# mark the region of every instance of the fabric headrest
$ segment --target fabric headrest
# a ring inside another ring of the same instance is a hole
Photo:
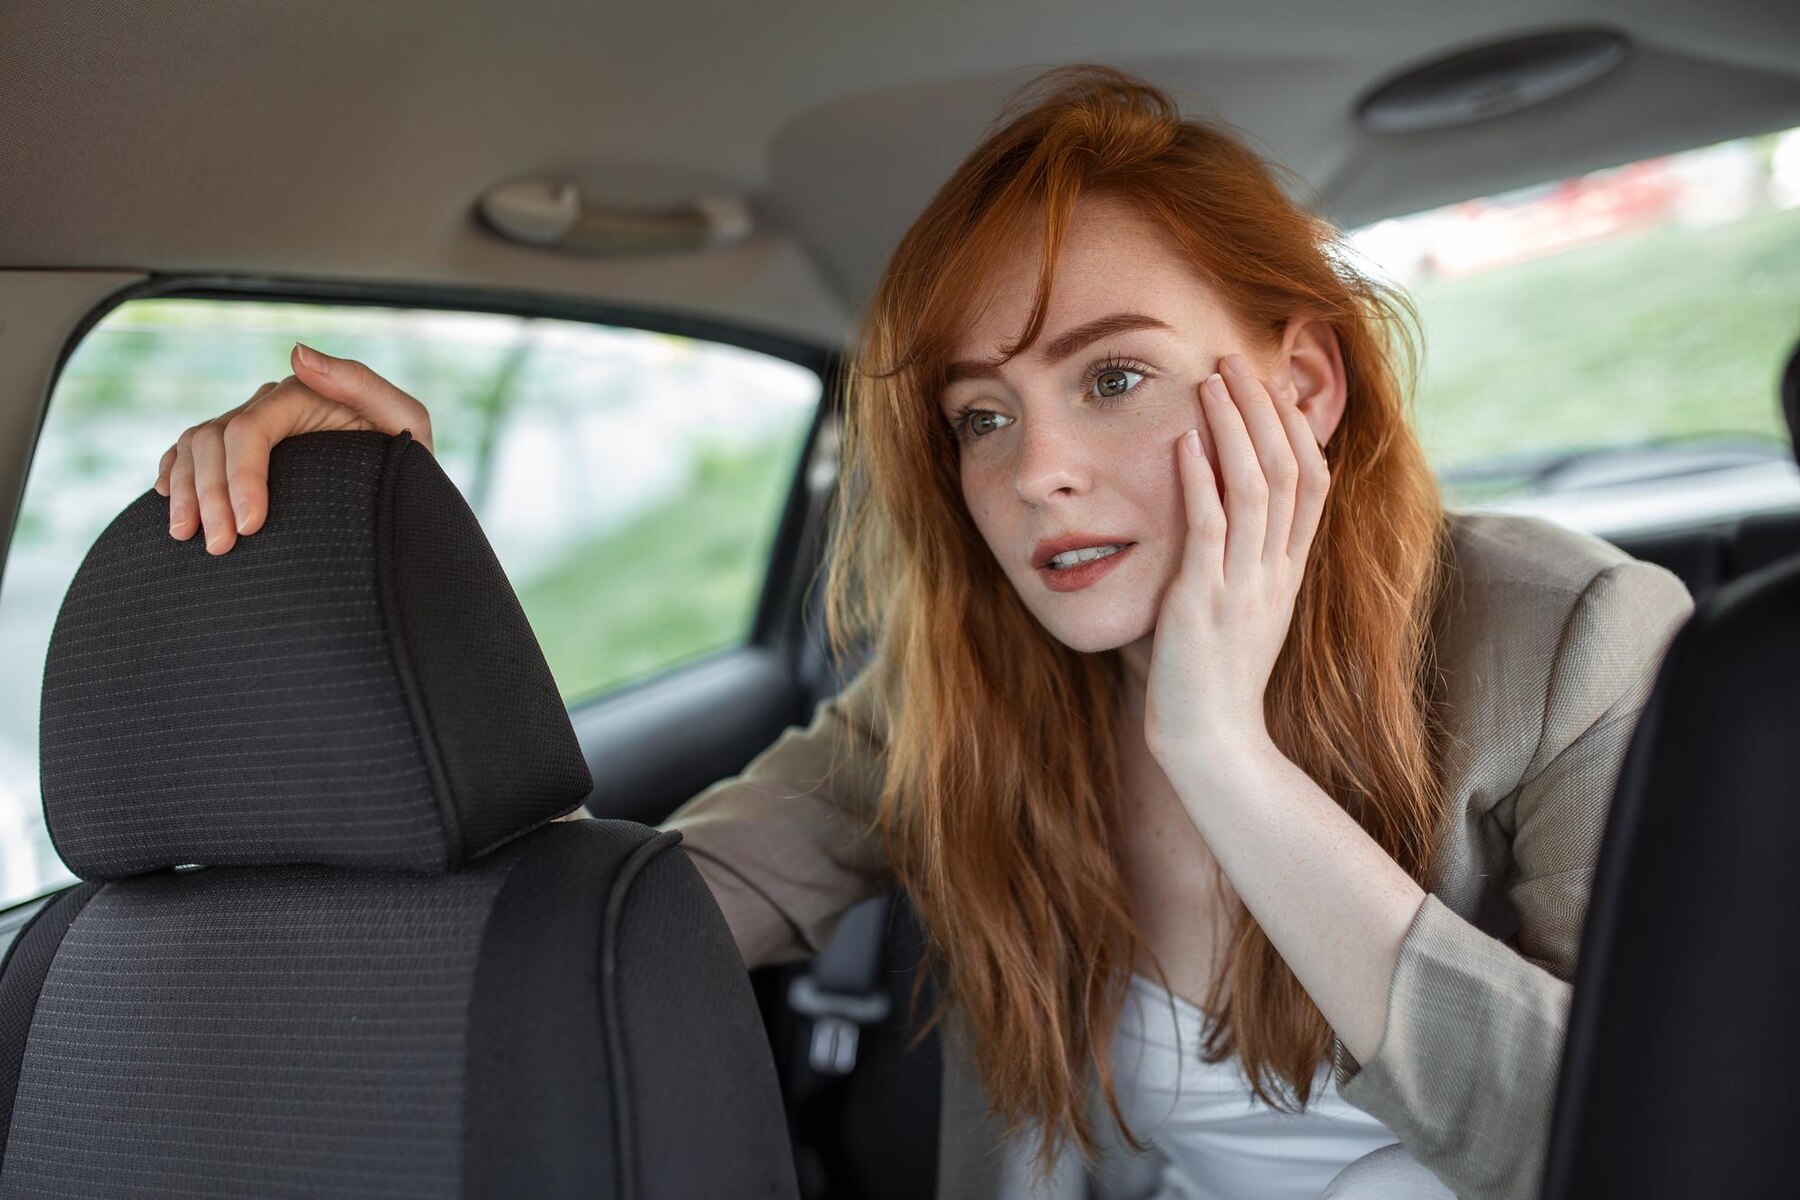
[[[201,536],[178,542],[167,534],[167,499],[149,490],[114,519],[89,552],[60,607],[46,662],[40,726],[42,787],[48,829],[64,863],[85,880],[116,878],[179,865],[329,865],[443,873],[575,808],[591,792],[592,780],[551,673],[516,597],[474,515],[429,451],[405,434],[335,430],[298,436],[276,444],[269,468],[269,511],[263,527],[220,556],[207,553]]]

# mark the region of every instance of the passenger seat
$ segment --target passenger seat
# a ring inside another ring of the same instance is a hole
[[[553,822],[585,799],[593,784],[552,677],[518,602],[472,514],[429,452],[409,437],[363,431],[305,434],[274,448],[267,525],[222,557],[167,536],[165,499],[146,492],[102,533],[67,593],[48,653],[42,707],[42,772],[46,821],[60,855],[84,882],[54,897],[15,941],[0,969],[0,1200],[18,1197],[794,1197],[798,1192],[772,1059],[740,957],[708,889],[670,834],[625,821]]]

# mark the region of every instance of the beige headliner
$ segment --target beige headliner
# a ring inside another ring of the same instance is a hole
[[[1800,124],[1800,3],[1750,0],[1476,4],[1421,0],[1113,4],[1040,0],[743,3],[648,0],[632,3],[442,0],[214,0],[7,0],[0,16],[0,267],[140,269],[501,286],[695,313],[809,339],[838,342],[898,234],[1012,89],[1048,64],[1097,59],[1139,71],[1237,124],[1319,189],[1331,216],[1348,224],[1717,138]],[[1613,77],[1546,107],[1446,134],[1399,138],[1360,133],[1347,117],[1352,97],[1394,68],[1489,35],[1581,23],[1617,26],[1637,41],[1636,55]],[[605,199],[642,204],[722,186],[753,200],[764,232],[730,250],[618,261],[582,260],[505,244],[472,221],[471,202],[495,181],[543,171],[574,173]]]

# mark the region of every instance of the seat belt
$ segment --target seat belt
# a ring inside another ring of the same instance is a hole
[[[862,1028],[887,1019],[890,1003],[883,982],[886,934],[893,895],[883,893],[848,908],[825,948],[802,973],[792,976],[786,997],[790,1010],[811,1023],[804,1065],[796,1064],[787,1089],[786,1106],[802,1200],[827,1200],[843,1191],[840,1179],[834,1097],[840,1097],[856,1064]]]
[[[846,1076],[855,1068],[861,1028],[887,1020],[891,1003],[883,979],[887,927],[893,901],[893,893],[882,893],[847,909],[825,950],[815,959],[809,972],[793,977],[788,990],[789,1008],[812,1022],[808,1061],[812,1070],[822,1076]]]

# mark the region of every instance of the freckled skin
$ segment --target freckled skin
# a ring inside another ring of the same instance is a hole
[[[1214,292],[1167,238],[1122,200],[1094,195],[1078,202],[1061,255],[1043,332],[1031,347],[1000,368],[1000,380],[958,380],[941,397],[946,414],[965,404],[992,415],[962,434],[959,462],[963,497],[974,522],[1029,610],[1061,642],[1084,653],[1122,648],[1141,674],[1146,667],[1163,594],[1179,568],[1187,528],[1176,455],[1181,434],[1194,427],[1217,477],[1217,460],[1197,389],[1226,353],[1241,352],[1274,387],[1288,386],[1293,338],[1266,345],[1245,335]],[[1025,328],[1036,289],[1042,249],[1034,243],[1001,260],[951,360],[990,360]],[[1037,540],[1073,531],[1098,532],[1137,542],[1128,559],[1094,585],[1073,593],[1051,592],[1029,560]],[[1044,363],[1040,352],[1059,332],[1115,312],[1140,312],[1168,323],[1176,332],[1146,329],[1105,337],[1057,364]],[[1084,387],[1083,376],[1106,358],[1132,359],[1150,370],[1124,375],[1104,373]],[[1335,426],[1338,413],[1308,414],[1323,439]],[[1106,404],[1107,387],[1126,391]]]

